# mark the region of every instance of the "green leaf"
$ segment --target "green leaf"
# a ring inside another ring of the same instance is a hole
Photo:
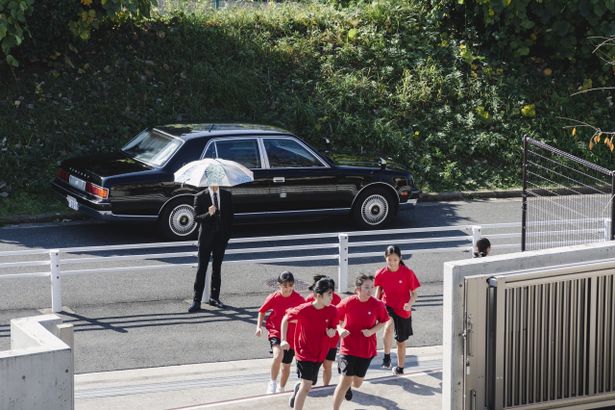
[[[358,30],[354,28],[353,28],[349,30],[347,35],[348,39],[348,40],[353,41],[357,38],[358,34]]]
[[[529,55],[530,49],[529,51],[529,47],[522,47],[518,49],[517,50],[517,55],[521,56],[525,56]]]
[[[11,55],[9,53],[6,57],[6,60],[8,64],[14,67],[18,67],[19,66],[19,62]]]

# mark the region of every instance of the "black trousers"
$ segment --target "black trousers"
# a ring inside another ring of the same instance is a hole
[[[205,284],[205,277],[210,258],[212,259],[212,266],[211,289],[210,298],[215,299],[219,299],[221,283],[221,266],[223,261],[226,248],[229,240],[229,236],[217,233],[207,234],[199,239],[198,259],[199,261],[194,286],[194,301],[200,302],[202,298]]]

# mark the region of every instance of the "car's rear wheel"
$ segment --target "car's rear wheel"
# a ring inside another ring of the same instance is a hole
[[[198,225],[195,219],[195,214],[192,197],[184,197],[170,201],[163,209],[159,217],[159,227],[162,234],[169,240],[189,240],[196,239],[198,231],[197,229]]]
[[[353,217],[355,221],[361,228],[372,229],[382,228],[390,222],[395,214],[395,203],[392,198],[392,195],[383,188],[371,188],[361,193],[357,199],[353,208]]]

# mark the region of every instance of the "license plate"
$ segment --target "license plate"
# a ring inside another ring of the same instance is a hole
[[[86,185],[86,181],[83,180],[72,175],[70,175],[69,178],[69,185],[70,185],[82,191],[85,191]]]
[[[79,206],[77,201],[76,198],[73,197],[69,195],[66,196],[68,207],[74,210],[78,210]]]

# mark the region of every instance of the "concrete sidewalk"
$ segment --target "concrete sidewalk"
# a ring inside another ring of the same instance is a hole
[[[289,392],[272,395],[263,395],[269,376],[270,359],[256,359],[236,361],[83,374],[75,376],[75,405],[77,410],[118,409],[260,409],[288,409]],[[354,392],[353,400],[342,405],[343,409],[410,409],[420,406],[422,410],[441,409],[441,346],[408,348],[404,376],[393,376],[390,371],[379,368],[382,351],[373,361],[362,387]],[[322,387],[322,370],[319,376],[319,383],[310,393],[304,409],[316,409],[331,408],[333,391],[338,378],[334,363],[334,375],[331,386]],[[291,390],[297,379],[293,369],[286,390]]]

